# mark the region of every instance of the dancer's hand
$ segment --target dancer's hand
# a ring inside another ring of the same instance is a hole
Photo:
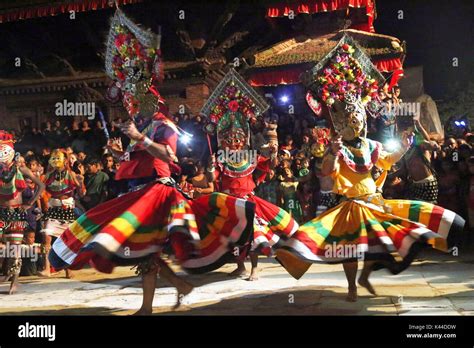
[[[120,127],[121,131],[131,139],[137,141],[138,141],[142,140],[143,136],[137,129],[134,123],[130,121],[126,123],[121,125]]]
[[[408,149],[411,145],[412,141],[412,138],[414,134],[411,132],[404,131],[402,134],[401,144],[402,144],[403,149],[408,150]]]
[[[216,159],[215,154],[213,154],[210,156],[209,165],[211,167],[215,167],[216,163]]]
[[[271,143],[269,147],[270,149],[270,153],[273,154],[277,153],[278,151],[278,145],[274,143]]]
[[[123,148],[122,143],[120,138],[112,138],[107,141],[107,143],[106,147],[110,149],[111,150],[119,152],[123,151]]]
[[[343,146],[342,140],[342,136],[336,136],[338,137],[333,137],[330,144],[330,153],[331,151],[332,155],[336,155],[338,152],[338,151],[342,149],[342,144]]]

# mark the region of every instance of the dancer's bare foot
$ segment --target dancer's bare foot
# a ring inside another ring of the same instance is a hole
[[[14,276],[14,278],[12,279],[9,291],[9,295],[11,295],[17,292],[18,288],[18,276]]]
[[[351,302],[357,302],[357,288],[352,289],[350,288],[347,295],[346,300],[346,301]]]
[[[259,279],[258,273],[258,269],[257,268],[253,268],[251,269],[251,273],[249,277],[249,278],[246,279],[249,281],[255,281]]]
[[[191,284],[181,279],[179,287],[177,287],[177,292],[178,290],[177,297],[177,301],[173,309],[174,310],[178,309],[180,306],[184,297],[190,293],[191,293],[194,288],[195,287]]]
[[[37,273],[38,276],[43,277],[51,277],[51,272],[44,270],[46,271],[41,271]]]
[[[371,284],[368,279],[363,279],[359,278],[358,280],[358,284],[365,288],[370,293],[373,295],[377,295],[375,290]]]
[[[68,279],[72,279],[74,278],[74,274],[71,270],[67,269],[65,271],[67,280]]]
[[[145,316],[150,315],[152,314],[152,310],[150,309],[146,309],[142,307],[138,311],[133,314],[133,316]]]
[[[237,269],[228,274],[231,277],[238,277],[247,275],[247,271],[244,265],[242,266],[239,265]]]

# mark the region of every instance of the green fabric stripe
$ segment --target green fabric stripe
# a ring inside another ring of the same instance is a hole
[[[96,232],[99,226],[99,225],[94,222],[88,218],[87,213],[82,215],[76,220],[76,223],[80,225],[83,229],[87,231],[88,233],[93,234]]]
[[[283,221],[285,214],[288,214],[288,212],[280,208],[279,209],[279,210],[275,217],[270,220],[269,222],[269,226],[276,226],[280,224]]]
[[[411,221],[419,221],[420,212],[421,212],[422,203],[418,203],[414,201],[410,202],[409,213],[408,219]]]
[[[314,222],[310,221],[304,225],[305,229],[309,227],[314,229],[315,230],[317,234],[321,235],[323,238],[327,238],[329,236],[330,232],[330,230],[326,229],[323,225],[321,221],[318,221]]]
[[[208,204],[211,209],[210,213],[206,215],[205,219],[204,220],[205,223],[199,225],[199,227],[198,231],[201,239],[203,239],[210,234],[212,230],[208,228],[208,223],[212,226],[214,226],[216,218],[218,214],[213,213],[217,208],[217,199],[218,195],[217,193],[213,193],[209,195],[208,200]]]
[[[330,234],[330,230],[328,230],[321,225],[318,221],[314,226],[317,230],[320,235],[325,238],[324,243],[329,244],[336,243],[336,244],[342,241],[353,241],[359,238],[362,229],[366,229],[369,236],[371,228],[371,226],[379,223],[376,219],[371,219],[361,223],[357,229],[353,232],[347,232],[342,235],[338,236],[334,236]]]
[[[134,229],[137,229],[140,225],[140,223],[135,215],[129,211],[126,211],[119,217],[124,219],[132,225]]]

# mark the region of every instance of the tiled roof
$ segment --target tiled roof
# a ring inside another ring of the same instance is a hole
[[[400,57],[403,53],[403,49],[399,39],[385,35],[375,34],[350,29],[316,37],[310,37],[306,36],[290,39],[279,43],[254,55],[255,63],[250,67],[255,68],[274,67],[278,66],[311,62],[316,62],[323,58],[329,51],[337,45],[344,32],[353,37],[370,57],[381,56],[379,57],[387,56]]]

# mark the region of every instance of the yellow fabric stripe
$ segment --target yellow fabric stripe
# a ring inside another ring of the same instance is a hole
[[[130,236],[131,237],[127,240],[134,243],[148,243],[153,241],[154,240],[159,239],[159,240],[168,238],[167,237],[167,228],[165,228],[161,230],[159,229],[153,230],[148,233],[136,233]]]
[[[91,234],[84,229],[76,220],[75,222],[71,224],[69,228],[71,232],[74,236],[76,238],[83,244],[90,238]]]

